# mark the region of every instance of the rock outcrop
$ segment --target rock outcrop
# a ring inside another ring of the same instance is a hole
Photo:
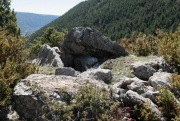
[[[53,48],[52,48],[48,45],[42,45],[38,54],[38,58],[33,61],[33,63],[34,63],[41,66],[48,65],[50,65],[54,67],[63,67],[64,65],[61,60],[60,57],[61,56],[57,53],[60,52],[58,48],[57,47]]]
[[[14,98],[15,105],[15,109],[20,116],[20,117],[25,119],[28,120],[40,120],[40,119],[44,113],[43,106],[47,106],[47,105],[44,100],[43,96],[39,95],[40,94],[43,92],[43,95],[47,95],[48,98],[52,100],[57,100],[58,102],[62,102],[61,95],[60,96],[57,92],[59,89],[66,88],[69,94],[75,94],[78,90],[78,88],[84,85],[90,84],[94,84],[97,86],[106,88],[108,86],[102,81],[93,79],[89,79],[88,82],[84,80],[87,80],[80,77],[62,76],[51,75],[33,74],[24,79],[19,82],[14,89],[13,100]],[[49,118],[47,117],[46,117],[47,119]]]
[[[87,27],[74,27],[76,28],[72,28],[65,37],[64,41],[63,42],[60,46],[61,47],[61,51],[64,53],[75,55],[89,55],[95,57],[101,58],[113,56],[124,56],[127,54],[124,48],[117,44],[116,42],[112,41],[108,38],[101,34],[98,30],[89,28]]]

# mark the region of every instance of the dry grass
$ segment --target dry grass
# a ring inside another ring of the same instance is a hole
[[[117,59],[113,59],[105,61],[101,66],[103,68],[112,70],[112,72],[114,76],[114,77],[118,78],[127,77],[134,77],[134,74],[133,76],[132,71],[130,65],[135,62],[140,61],[148,61],[153,58],[155,57],[152,56],[141,57],[143,56],[138,57],[133,55],[132,55],[129,56],[116,58]]]

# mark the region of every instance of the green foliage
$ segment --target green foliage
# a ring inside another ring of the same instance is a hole
[[[178,70],[179,69],[180,61],[180,53],[179,55],[180,51],[180,26],[179,24],[177,31],[176,31],[173,33],[168,33],[160,31],[158,33],[159,39],[160,37],[160,42],[158,46],[158,54],[163,56],[164,58],[167,62],[168,63],[175,66],[175,68],[176,66]]]
[[[159,40],[158,38],[152,35],[148,35],[148,36],[142,33],[137,34],[136,32],[133,32],[132,36],[130,36],[132,37],[128,39],[126,38],[121,39],[121,41],[120,45],[125,48],[128,52],[139,56],[145,56],[157,54],[158,48],[157,43],[158,45]]]
[[[33,72],[34,72],[35,68],[31,63],[26,63],[26,52],[24,48],[24,38],[19,37],[17,38],[8,33],[6,30],[0,29],[0,70],[0,106],[4,106],[9,103],[9,99],[11,98],[12,90],[12,89],[18,81],[19,80],[24,77]]]
[[[115,116],[113,112],[116,110],[119,105],[119,102],[115,101],[112,94],[113,94],[112,90],[108,91],[105,90],[107,89],[102,89],[99,87],[91,85],[87,86],[81,87],[76,96],[75,95],[76,102],[74,105],[76,110],[80,113],[79,119],[85,118],[89,119],[93,119],[108,120],[111,118],[109,117],[114,117],[115,119]]]
[[[51,101],[52,107],[50,108],[54,110],[53,111],[57,120],[111,120],[109,119],[114,120],[117,118],[117,115],[115,115],[115,111],[117,111],[120,103],[117,101],[112,97],[113,93],[113,90],[111,89],[110,88],[108,92],[106,89],[103,89],[94,85],[88,85],[86,86],[82,86],[74,96],[70,95],[65,89],[60,90],[59,93],[63,100],[64,102],[65,100],[67,105],[63,104],[59,104],[56,102]]]
[[[52,47],[56,46],[59,47],[61,42],[62,42],[67,31],[66,29],[62,29],[61,32],[56,31],[54,28],[50,27],[48,28],[47,28],[41,37],[37,37],[34,42],[35,43],[31,43],[29,49],[30,47],[30,57],[34,58],[35,57],[37,56],[40,48],[43,44],[47,44],[51,46]]]
[[[180,22],[180,14],[176,11],[180,11],[180,3],[176,0],[140,0],[136,1],[132,0],[87,0],[89,1],[84,1],[79,4],[60,17],[49,24],[45,26],[36,32],[29,38],[29,42],[33,41],[37,37],[42,35],[44,30],[49,27],[53,27],[59,31],[63,28],[71,29],[73,27],[80,26],[91,27],[97,29],[110,38],[117,41],[121,38],[126,37],[130,37],[132,31],[142,32],[146,34],[155,34],[155,30],[158,28],[161,28],[166,31],[174,31],[177,27]]]
[[[173,73],[175,74],[172,74],[170,80],[171,88],[175,90],[180,90],[180,75],[176,74],[178,73]]]
[[[8,30],[9,32],[15,36],[21,35],[20,34],[20,29],[17,28],[16,15],[14,11],[15,10],[11,10],[10,5],[10,0],[1,0],[0,3],[0,28],[4,28]]]
[[[180,113],[180,106],[176,101],[174,96],[173,93],[168,90],[167,87],[163,86],[164,87],[159,88],[159,96],[157,96],[157,101],[160,106],[159,110],[160,108],[160,110],[163,114],[168,120],[171,120],[175,118],[179,118],[178,117]]]
[[[137,106],[136,104],[135,109],[138,110],[139,110],[140,114],[140,115],[139,119],[143,121],[157,121],[158,117],[157,119],[157,113],[156,115],[153,111],[152,113],[152,109],[150,107],[151,104],[147,102],[145,104],[141,104]]]

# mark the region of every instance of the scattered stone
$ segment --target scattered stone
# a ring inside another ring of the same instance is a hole
[[[141,79],[146,80],[150,79],[148,78],[150,77],[156,72],[166,72],[171,73],[175,72],[175,67],[168,65],[165,60],[161,57],[158,57],[154,58],[151,60],[147,62],[136,62],[131,65],[131,67],[133,71],[134,75]]]
[[[153,87],[157,89],[160,85],[161,86],[165,85],[169,87],[170,87],[169,79],[171,74],[166,72],[157,72],[153,74],[154,75],[150,77],[148,81],[149,81],[149,82]]]
[[[166,62],[163,58],[164,57],[158,57],[151,59],[148,63],[149,65],[155,69],[160,72],[160,71],[164,72],[173,73],[175,72],[175,67],[171,66],[168,64]]]
[[[161,118],[162,120],[162,115],[160,111],[158,109],[157,105],[154,104],[150,99],[142,97],[142,96],[137,93],[132,91],[133,90],[129,90],[129,92],[128,90],[124,96],[124,99],[123,99],[125,103],[127,103],[133,105],[141,104],[148,103],[150,104],[150,107],[153,113],[157,114],[158,117],[158,121],[162,121]]]
[[[133,74],[137,77],[143,80],[148,80],[149,78],[150,77],[157,71],[145,62],[136,62],[132,64],[131,67],[133,71]]]

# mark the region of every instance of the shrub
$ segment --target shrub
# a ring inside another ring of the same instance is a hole
[[[171,75],[170,80],[171,88],[174,90],[179,90],[180,92],[180,75],[179,75],[176,73],[175,73]]]
[[[154,55],[158,53],[157,52],[158,46],[157,46],[159,39],[156,37],[152,35],[148,35],[148,36],[142,33],[139,33],[137,36],[136,32],[133,32],[132,36],[130,36],[132,37],[128,39],[126,38],[121,39],[121,41],[120,45],[126,49],[129,53],[134,54],[140,56],[146,56],[152,54]]]
[[[50,110],[54,112],[53,117],[54,115],[54,119],[59,120],[114,120],[117,118],[118,118],[115,112],[117,111],[120,104],[120,102],[119,102],[113,98],[113,92],[111,88],[109,91],[108,91],[99,87],[90,84],[90,85],[80,87],[77,93],[73,96],[68,93],[65,89],[61,89],[59,92],[60,96],[61,96],[62,100],[66,102],[66,104],[59,104],[58,102],[52,101],[48,101],[50,106]]]
[[[180,106],[176,101],[174,96],[173,93],[168,90],[167,87],[163,86],[159,88],[159,96],[157,96],[157,101],[160,107],[159,108],[160,110],[163,114],[168,120],[171,120],[175,118],[179,118],[176,116],[179,116],[180,112]]]
[[[60,32],[56,31],[54,28],[50,27],[46,29],[42,36],[35,39],[33,43],[30,43],[30,48],[29,46],[30,54],[29,56],[32,58],[35,58],[38,54],[40,48],[43,44],[47,44],[52,47],[56,46],[59,47],[61,42],[63,41],[64,37],[64,36],[67,31],[66,29],[62,29],[62,31]]]
[[[19,36],[18,38],[13,36],[5,30],[1,29],[0,30],[0,70],[0,106],[6,106],[9,102],[10,97],[11,99],[12,90],[13,88],[20,79],[23,78],[29,74],[34,72],[35,71],[35,67],[31,64],[27,63],[26,62],[27,53],[24,48],[24,38],[23,38]]]
[[[159,43],[158,48],[159,46],[158,53],[158,54],[164,57],[164,58],[167,62],[168,63],[171,65],[174,65],[179,71],[180,59],[180,53],[179,55],[180,51],[180,24],[178,28],[174,33],[168,33],[161,31],[157,31],[158,35],[158,37],[159,37],[161,41]]]
[[[157,121],[158,120],[157,116],[158,115],[151,111],[153,110],[150,108],[151,103],[150,105],[150,102],[146,102],[145,104],[140,104],[135,106],[135,109],[138,110],[139,110],[140,116],[137,118],[143,121]]]

